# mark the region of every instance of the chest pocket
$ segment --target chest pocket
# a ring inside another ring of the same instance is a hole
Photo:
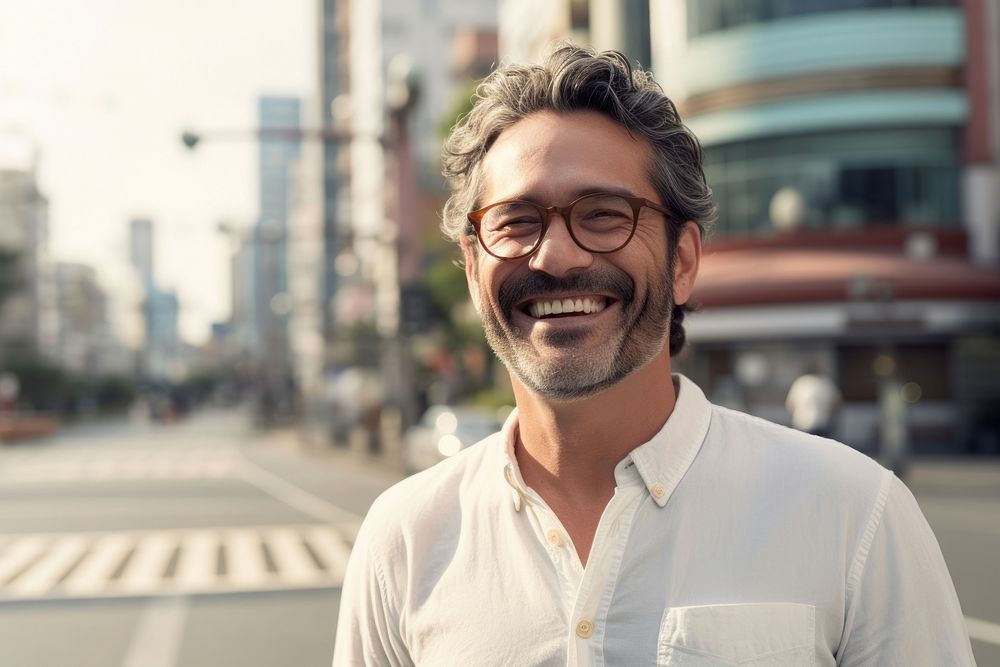
[[[741,665],[767,667],[796,667],[815,665],[815,607],[803,604],[781,603],[735,604],[668,608],[663,617],[657,641],[657,666],[699,667]]]

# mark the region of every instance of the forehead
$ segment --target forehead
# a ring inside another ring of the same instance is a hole
[[[637,195],[654,198],[655,192],[648,179],[647,170],[651,156],[651,147],[647,141],[633,136],[620,124],[600,113],[587,111],[563,113],[545,111],[533,114],[519,121],[501,133],[482,162],[483,191],[482,204],[513,198],[523,198],[544,203],[565,203],[579,195],[604,188],[628,190]]]

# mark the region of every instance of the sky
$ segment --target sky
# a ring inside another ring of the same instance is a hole
[[[262,94],[302,96],[310,104],[316,88],[314,0],[0,0],[0,167],[23,162],[36,153],[41,191],[49,199],[50,251],[55,260],[89,263],[112,298],[124,294],[120,286],[129,278],[127,232],[129,219],[148,216],[155,224],[155,274],[162,287],[177,289],[181,305],[181,336],[196,344],[207,339],[211,322],[229,318],[229,255],[232,241],[216,231],[220,222],[249,227],[257,217],[256,147],[252,136],[211,140],[212,131],[249,130],[255,126],[256,100]],[[188,127],[205,134],[205,141],[191,152],[180,143],[180,133]]]

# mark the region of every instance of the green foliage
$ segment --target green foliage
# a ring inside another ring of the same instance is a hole
[[[41,357],[35,351],[19,344],[6,351],[5,370],[16,376],[19,382],[18,404],[36,410],[60,410],[75,389],[71,379],[62,369]]]
[[[438,311],[446,316],[450,315],[458,305],[469,298],[464,271],[446,258],[437,258],[424,273],[422,282],[432,302]]]
[[[19,384],[18,406],[25,409],[72,415],[81,410],[94,410],[102,412],[113,412],[127,409],[135,397],[136,391],[134,384],[127,378],[115,376],[87,376],[69,372],[41,356],[28,344],[15,344],[5,349],[3,371],[17,376]]]
[[[439,125],[438,130],[439,135],[442,139],[448,136],[452,128],[459,120],[463,116],[469,113],[473,107],[475,90],[477,84],[471,83],[459,91],[452,103],[442,118]]]
[[[499,409],[511,407],[515,405],[515,399],[512,391],[507,390],[489,389],[483,389],[472,395],[470,399],[471,404],[479,407]]]

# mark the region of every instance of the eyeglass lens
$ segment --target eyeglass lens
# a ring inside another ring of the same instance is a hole
[[[599,194],[578,199],[571,207],[569,224],[577,241],[584,249],[597,252],[614,251],[627,242],[636,223],[634,210],[626,199],[615,195]],[[544,225],[545,210],[530,203],[514,201],[501,203],[487,210],[481,221],[480,234],[485,245],[498,256],[513,258],[527,254],[539,243]]]

